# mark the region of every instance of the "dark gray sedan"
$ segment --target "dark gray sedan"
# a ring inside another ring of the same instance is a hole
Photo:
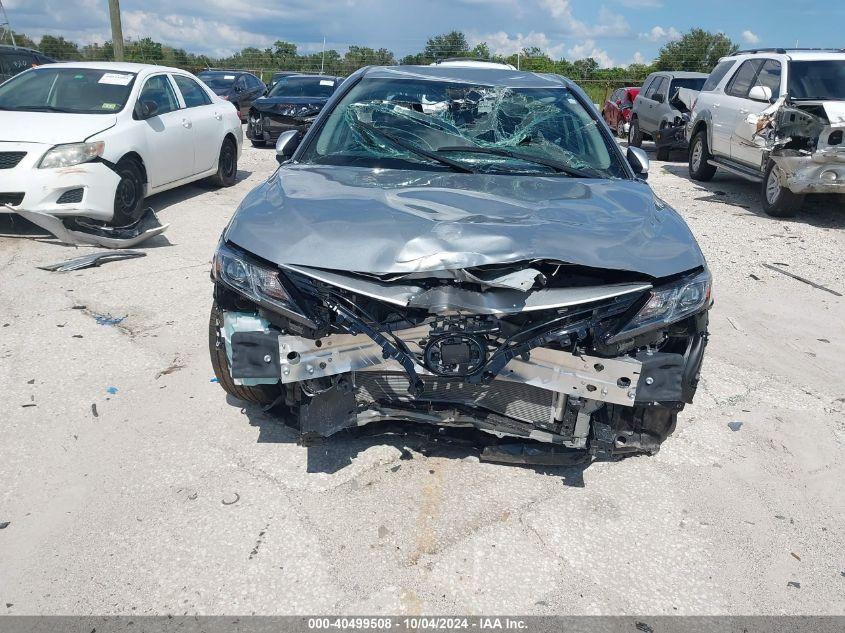
[[[221,387],[239,400],[278,406],[304,437],[328,436],[344,428],[385,420],[479,429],[492,437],[486,456],[503,461],[553,463],[656,452],[696,390],[706,341],[712,278],[698,245],[681,217],[653,194],[645,181],[649,162],[638,148],[622,153],[584,93],[563,77],[500,69],[425,66],[365,68],[351,76],[337,90],[302,140],[295,130],[282,135],[277,144],[281,168],[246,197],[223,234],[213,262],[214,296],[210,325],[210,355]]]

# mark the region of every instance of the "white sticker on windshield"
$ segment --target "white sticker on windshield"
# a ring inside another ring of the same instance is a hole
[[[224,75],[223,79],[224,78],[226,80],[233,80],[235,79],[235,75]]]
[[[320,85],[323,86],[334,86],[334,83],[336,82],[329,80],[320,80]]]
[[[104,73],[97,83],[102,84],[119,85],[126,86],[132,81],[133,76],[132,74],[110,73]]]

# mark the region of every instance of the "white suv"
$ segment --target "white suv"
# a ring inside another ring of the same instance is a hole
[[[791,216],[800,208],[806,193],[845,194],[845,50],[836,51],[765,49],[744,52],[722,59],[710,75],[694,105],[686,132],[690,144],[689,171],[692,178],[701,181],[709,181],[719,168],[761,184],[762,203],[766,214],[779,217]]]

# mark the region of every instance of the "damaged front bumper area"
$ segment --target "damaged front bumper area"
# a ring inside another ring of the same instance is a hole
[[[784,96],[760,114],[751,114],[740,121],[735,132],[739,143],[763,150],[763,167],[771,159],[777,165],[780,186],[796,194],[845,194],[845,106],[840,102],[821,102],[791,101]]]
[[[659,286],[627,279],[592,286],[579,271],[568,276],[579,285],[555,287],[554,266],[544,263],[486,270],[438,271],[389,279],[295,266],[276,269],[224,244],[216,255],[213,272],[217,320],[211,346],[224,349],[235,384],[275,386],[290,415],[289,421],[307,440],[331,435],[343,429],[388,420],[477,429],[512,442],[542,443],[551,451],[574,449],[601,459],[639,453],[653,454],[674,428],[677,414],[694,397],[707,338],[707,311],[710,306],[710,278],[708,270],[693,271]],[[543,463],[548,451],[526,450],[508,462]]]

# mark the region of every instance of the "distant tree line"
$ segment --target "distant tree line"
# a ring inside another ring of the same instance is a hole
[[[575,60],[553,59],[539,47],[530,47],[509,55],[495,55],[485,42],[470,46],[464,33],[456,31],[430,37],[422,51],[397,59],[393,52],[385,48],[375,49],[363,46],[351,46],[342,54],[333,48],[324,52],[300,53],[296,44],[282,40],[267,48],[246,47],[228,57],[216,58],[199,55],[146,38],[125,41],[125,60],[173,66],[196,71],[206,68],[246,69],[260,72],[266,80],[274,70],[291,70],[303,72],[318,72],[322,69],[327,74],[345,76],[366,65],[428,64],[438,60],[454,57],[465,57],[509,63],[525,70],[554,73],[569,77],[586,86],[592,84],[605,91],[627,83],[638,83],[654,70],[686,70],[709,72],[721,57],[735,52],[739,47],[723,34],[692,29],[678,40],[666,43],[651,64],[633,64],[611,68],[601,68],[599,62],[591,57]],[[111,41],[80,45],[61,36],[45,35],[37,42],[21,33],[14,33],[18,46],[37,48],[47,55],[63,61],[85,60],[96,61],[113,60],[114,54]],[[598,90],[590,94],[598,100],[600,95]]]

